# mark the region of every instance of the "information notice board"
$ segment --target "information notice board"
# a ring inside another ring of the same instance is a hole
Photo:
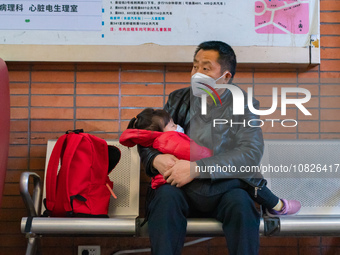
[[[193,46],[207,40],[222,40],[235,47],[247,47],[251,46],[268,47],[290,47],[303,48],[317,45],[319,38],[319,2],[315,0],[271,0],[243,1],[229,0],[207,1],[177,1],[155,0],[151,1],[75,0],[0,0],[0,45],[58,45],[101,46],[138,46],[148,44],[163,46]]]

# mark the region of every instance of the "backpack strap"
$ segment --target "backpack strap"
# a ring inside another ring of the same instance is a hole
[[[46,189],[46,208],[49,212],[53,210],[56,198],[56,188],[58,168],[60,159],[64,145],[67,135],[62,135],[57,141],[52,151],[48,164],[46,176],[46,185],[45,183]]]
[[[82,139],[83,136],[75,134],[65,134],[58,139],[53,149],[48,165],[46,176],[46,206],[49,211],[53,211],[56,199],[57,180],[59,163],[61,156],[63,155],[61,164],[64,171],[66,171],[66,181],[65,185],[66,189],[66,197],[64,201],[70,202],[68,182],[68,175],[71,162],[75,152]],[[71,211],[72,209],[69,202],[69,207],[67,211]],[[63,146],[68,142],[68,146]]]
[[[66,191],[64,195],[63,201],[65,201],[64,205],[65,211],[73,211],[73,209],[71,205],[71,200],[69,190],[69,173],[71,165],[72,160],[77,149],[84,136],[79,134],[75,133],[74,134],[70,134],[68,137],[67,145],[63,155],[62,162],[62,167],[65,172],[66,177],[65,184]]]

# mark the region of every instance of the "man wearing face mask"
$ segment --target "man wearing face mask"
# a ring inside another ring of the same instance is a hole
[[[164,109],[169,112],[174,122],[183,127],[186,134],[197,143],[212,150],[213,156],[205,158],[192,162],[185,160],[178,160],[175,156],[168,154],[163,154],[152,148],[139,147],[139,152],[144,166],[148,175],[153,176],[161,173],[170,185],[164,185],[153,191],[148,206],[148,221],[149,233],[152,249],[152,254],[160,255],[181,254],[186,232],[187,217],[212,217],[222,222],[228,248],[230,254],[254,255],[258,254],[259,244],[259,225],[260,217],[248,192],[250,188],[255,192],[265,185],[265,181],[259,173],[222,172],[209,172],[189,171],[193,169],[217,165],[222,166],[232,166],[239,170],[243,166],[259,165],[263,152],[263,140],[261,128],[238,125],[221,125],[215,129],[212,124],[212,120],[217,118],[231,120],[235,123],[247,122],[251,119],[259,118],[250,112],[247,106],[247,96],[244,91],[244,98],[245,111],[244,115],[233,115],[233,98],[229,89],[221,88],[216,89],[216,84],[231,84],[236,69],[236,57],[233,50],[228,44],[217,41],[209,41],[200,44],[195,52],[192,73],[191,86],[171,93]],[[219,94],[220,104],[215,104],[211,97],[207,97],[207,115],[201,115],[202,104],[201,99],[202,90]],[[258,101],[254,100],[254,108],[258,108]]]

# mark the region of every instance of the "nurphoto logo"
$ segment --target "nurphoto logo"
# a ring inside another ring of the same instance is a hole
[[[218,98],[221,105],[222,107],[222,102],[219,95],[215,89],[209,85],[202,82],[197,82],[200,84],[210,89],[217,97]],[[216,101],[214,97],[211,92],[210,92],[206,89],[199,87],[197,88],[203,90],[206,94],[204,94],[206,96],[208,94],[212,99],[214,102],[215,106],[217,105]],[[205,111],[206,113],[206,103],[205,105]],[[203,114],[205,115],[207,113]],[[201,95],[203,96],[203,94]]]
[[[306,108],[303,104],[307,103],[311,99],[311,95],[310,91],[304,88],[290,87],[281,87],[281,115],[284,116],[287,114],[287,105],[294,105],[305,115],[312,115]],[[241,89],[234,85],[230,84],[216,84],[216,89],[220,88],[224,88],[229,89],[232,95],[233,99],[233,115],[244,115],[244,111],[245,107],[244,102],[244,95]],[[278,104],[278,89],[275,87],[272,88],[272,104],[270,108],[262,110],[256,109],[253,105],[253,90],[250,86],[247,91],[248,97],[247,103],[250,112],[254,114],[264,116],[269,115],[273,113],[277,110]],[[267,119],[263,120],[257,119],[252,119],[247,121],[245,120],[242,122],[232,123],[232,120],[220,119],[213,119],[213,125],[214,127],[219,124],[226,124],[229,122],[230,124],[247,125],[251,127],[260,127],[264,125],[264,121],[269,121],[272,123],[272,127],[274,126],[274,122],[281,120],[277,119]],[[204,88],[198,88],[206,92],[201,95],[201,114],[206,116],[207,112],[207,94],[211,97],[214,102],[216,107],[217,104],[213,94]],[[297,125],[297,121],[293,119],[286,119],[281,121],[281,125],[285,127],[294,127]],[[287,98],[287,93],[303,94],[305,97],[297,98]],[[200,83],[210,89],[217,96],[222,107],[221,99],[215,89],[204,83]],[[287,122],[293,122],[293,125],[288,125]]]

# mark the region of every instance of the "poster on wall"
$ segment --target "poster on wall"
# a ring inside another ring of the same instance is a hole
[[[0,44],[77,45],[141,45],[151,43],[161,45],[195,45],[208,39],[225,41],[234,46],[268,46],[291,47],[305,47],[310,45],[311,38],[319,35],[319,4],[317,0],[264,0],[242,1],[227,0],[207,1],[180,1],[154,0],[150,1],[80,0],[0,0]]]

